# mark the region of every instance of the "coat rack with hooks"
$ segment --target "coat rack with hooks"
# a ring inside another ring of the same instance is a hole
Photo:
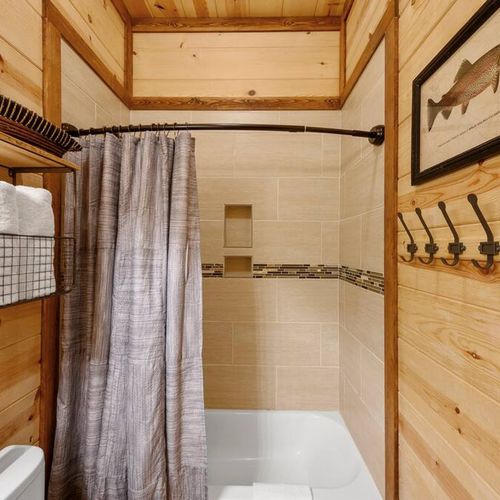
[[[478,249],[480,254],[486,256],[486,260],[485,264],[481,264],[477,259],[470,259],[474,267],[483,271],[489,272],[495,269],[495,256],[500,255],[500,242],[496,241],[493,233],[479,205],[477,195],[472,193],[467,196],[467,200],[471,206],[486,235],[486,241],[479,242]],[[462,254],[466,251],[466,247],[464,243],[460,241],[460,237],[448,213],[445,202],[441,201],[437,205],[440,210],[453,237],[453,241],[449,242],[447,248],[449,254],[454,255],[452,260],[441,257],[439,260],[447,266],[452,267],[456,266],[460,263]],[[434,237],[423,216],[421,208],[417,207],[415,212],[426,233],[428,240],[425,246],[425,252],[428,256],[427,258],[417,257],[418,261],[426,265],[431,265],[435,260],[435,254],[439,251],[439,247],[435,242]],[[419,246],[415,243],[415,239],[404,218],[402,213],[398,212],[397,216],[403,227],[410,241],[406,246],[406,250],[409,256],[401,255],[399,256],[402,262],[413,262]]]

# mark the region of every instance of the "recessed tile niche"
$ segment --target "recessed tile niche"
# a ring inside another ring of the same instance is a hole
[[[252,277],[252,256],[224,256],[224,277],[229,278],[233,278]]]
[[[252,205],[225,205],[225,217],[224,240],[224,244],[225,248],[252,248]]]

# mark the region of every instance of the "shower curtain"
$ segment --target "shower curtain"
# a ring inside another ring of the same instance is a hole
[[[63,301],[60,347],[61,351],[56,434],[49,490],[49,499],[122,500],[205,500],[207,496],[207,468],[201,354],[201,268],[199,242],[199,222],[193,140],[188,132],[181,132],[174,140],[164,135],[148,132],[141,139],[126,133],[122,139],[111,135],[81,138],[82,151],[68,156],[82,167],[75,181],[68,178],[66,191],[65,234],[72,235],[74,226],[76,237],[75,288]]]

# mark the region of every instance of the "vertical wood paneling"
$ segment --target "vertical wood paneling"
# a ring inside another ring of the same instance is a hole
[[[465,197],[469,192],[477,192],[488,221],[498,221],[500,216],[500,156],[416,187],[410,185],[411,84],[414,78],[467,21],[484,2],[480,0],[444,0],[440,2],[400,2],[399,99],[399,208],[405,215],[413,231],[420,229],[413,213],[415,206],[424,207],[424,216],[433,233],[451,239],[437,206],[438,200],[446,201],[451,218],[469,247],[464,263],[459,268],[448,268],[438,263],[430,265],[399,263],[399,298],[400,430],[403,443],[400,448],[400,498],[413,500],[415,491],[430,492],[429,498],[498,498],[499,485],[500,409],[500,352],[498,348],[500,339],[500,281],[498,277],[498,266],[487,275],[483,275],[471,265],[469,259],[475,255],[477,243],[485,238]],[[400,229],[398,252],[403,255],[406,241]],[[496,239],[500,237],[497,224],[492,224]],[[445,243],[440,244],[442,255],[447,256]]]

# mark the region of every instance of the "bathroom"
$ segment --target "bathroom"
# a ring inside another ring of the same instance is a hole
[[[255,500],[489,499],[500,498],[500,373],[500,279],[500,104],[497,93],[500,4],[493,0],[3,0],[0,25],[0,500],[82,499]],[[474,85],[483,64],[489,70],[487,83],[456,103],[450,90]]]

